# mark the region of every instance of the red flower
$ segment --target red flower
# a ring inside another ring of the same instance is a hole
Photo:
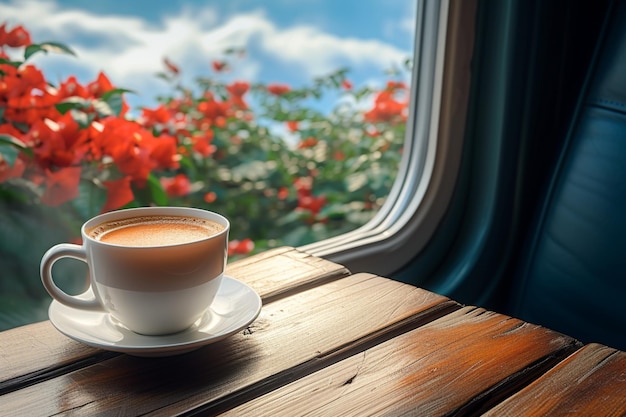
[[[166,67],[171,73],[175,74],[179,74],[180,71],[178,67],[174,64],[166,57],[165,58],[164,56],[163,61]]]
[[[323,195],[319,196],[315,196],[312,194],[313,182],[313,177],[300,177],[293,182],[297,192],[298,204],[296,210],[311,212],[311,218],[309,219],[311,222],[315,221],[317,216],[327,201],[326,197]]]
[[[143,126],[149,127],[153,127],[159,124],[166,124],[171,119],[171,115],[169,110],[165,106],[161,104],[156,109],[142,108],[142,114],[141,121]]]
[[[172,178],[164,177],[160,179],[162,185],[168,196],[173,197],[179,197],[184,196],[190,193],[191,189],[191,185],[188,177],[183,174],[179,174]]]
[[[107,199],[101,211],[102,213],[120,208],[134,200],[134,195],[131,186],[131,177],[129,176],[116,180],[106,181],[102,182],[107,190]]]
[[[4,108],[3,119],[12,123],[20,123],[28,125],[47,117],[54,118],[59,115],[53,106],[57,101],[56,97],[51,94],[42,72],[32,65],[24,65],[18,68],[5,64],[0,64],[0,102],[0,106]]]
[[[386,123],[398,123],[406,121],[406,115],[407,103],[398,101],[393,96],[393,92],[388,90],[380,92],[377,96],[374,103],[374,108],[364,114],[365,119],[370,122],[375,123],[381,122]]]
[[[214,70],[214,71],[219,72],[224,71],[228,69],[228,66],[226,62],[224,61],[219,61],[215,60],[212,62],[212,66]]]
[[[309,137],[299,142],[297,148],[301,149],[305,148],[309,148],[313,147],[318,144],[319,140],[313,137]]]
[[[233,96],[236,96],[240,97],[242,96],[249,90],[250,86],[248,82],[240,81],[238,81],[226,86],[227,91]]]
[[[25,170],[26,166],[25,162],[20,158],[15,160],[12,166],[5,160],[0,152],[0,183],[12,178],[18,178],[22,176]]]
[[[212,130],[205,130],[203,135],[198,133],[192,136],[192,144],[193,150],[204,157],[207,157],[215,153],[217,149],[216,146],[211,144],[214,134]]]
[[[227,104],[222,102],[219,102],[211,98],[210,100],[199,102],[197,109],[210,123],[216,123],[220,119],[226,118],[229,114],[229,108]]]
[[[203,198],[205,202],[210,203],[208,204],[215,202],[217,199],[217,194],[214,192],[209,192],[205,193]]]
[[[134,182],[141,183],[147,179],[150,173],[158,164],[151,156],[153,146],[155,138],[138,124],[128,120],[111,117],[102,121],[103,128],[101,132],[94,132],[91,153],[95,160],[101,160],[106,156],[111,157],[114,163],[125,176],[131,176]]]
[[[46,170],[45,184],[46,188],[42,197],[41,200],[44,204],[51,206],[57,206],[63,203],[78,197],[79,193],[78,186],[82,169],[79,167],[67,167],[54,172]]]
[[[12,47],[28,46],[32,43],[31,38],[29,32],[25,30],[23,26],[20,25],[7,32],[5,28],[6,28],[6,23],[3,23],[0,27],[0,46],[5,45]]]
[[[307,210],[311,212],[315,217],[321,211],[322,207],[326,204],[327,200],[324,195],[319,196],[305,195],[298,195],[298,208],[303,210]]]
[[[57,97],[61,100],[68,97],[76,97],[89,98],[90,94],[86,87],[80,84],[77,80],[75,76],[70,76],[67,80],[60,85],[57,92]]]
[[[108,78],[103,72],[100,72],[96,80],[88,84],[87,87],[88,91],[95,97],[101,97],[105,93],[115,88]]]
[[[268,84],[267,87],[267,91],[272,94],[278,96],[282,95],[290,91],[291,91],[291,89],[288,85],[275,83],[276,84]]]
[[[277,192],[277,198],[281,200],[284,200],[288,198],[289,196],[289,191],[287,187],[281,187]]]
[[[243,98],[243,97],[249,89],[250,87],[249,83],[238,81],[226,86],[227,91],[229,92],[231,96],[230,100],[233,105],[241,109],[247,109],[248,107]]]
[[[343,79],[341,84],[342,88],[343,88],[346,90],[351,90],[353,87],[352,83],[349,80],[345,79]]]
[[[149,140],[147,141],[146,146],[149,147],[150,157],[154,162],[157,169],[175,169],[179,168],[179,162],[180,157],[178,153],[177,141],[174,137],[166,135],[162,135],[158,137],[155,137],[150,134],[148,136]]]
[[[228,243],[228,256],[239,255],[245,255],[251,252],[254,248],[254,243],[251,239],[247,238],[240,241],[238,240],[233,240]]]
[[[299,122],[297,121],[287,121],[286,124],[289,131],[294,132],[298,131],[299,127]]]
[[[407,89],[407,86],[404,82],[400,81],[395,81],[391,80],[387,82],[387,90],[392,91],[400,89],[403,90]]]
[[[110,157],[124,175],[130,175],[134,181],[146,180],[151,170],[158,168],[178,168],[177,146],[176,139],[170,136],[164,135],[157,137],[137,123],[128,120],[111,117],[102,121],[103,130],[99,132],[92,129],[93,136],[91,154],[94,159],[101,160],[106,156]]]
[[[309,195],[312,189],[313,183],[313,179],[310,177],[300,177],[295,180],[294,181],[294,187],[295,187],[298,194],[302,194]]]
[[[92,98],[98,98],[102,97],[105,93],[115,89],[116,88],[110,81],[106,75],[102,72],[100,72],[96,80],[88,84],[86,88],[91,94]],[[122,102],[122,109],[119,116],[122,116],[126,114],[129,108],[129,106],[124,99]]]
[[[88,132],[80,128],[77,122],[75,122],[70,113],[66,113],[55,122],[48,119],[35,122],[28,133],[25,138],[33,148],[36,159],[40,166],[46,169],[51,169],[61,167],[66,167],[79,164],[86,154],[88,150]]]

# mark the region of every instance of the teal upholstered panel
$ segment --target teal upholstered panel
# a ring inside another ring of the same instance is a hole
[[[584,98],[583,106],[573,122],[573,129],[567,146],[556,169],[552,187],[547,197],[541,218],[534,233],[534,237],[527,261],[514,294],[517,315],[531,322],[539,323],[579,338],[585,342],[596,341],[626,350],[626,1],[617,3],[596,68],[591,71],[590,87]]]

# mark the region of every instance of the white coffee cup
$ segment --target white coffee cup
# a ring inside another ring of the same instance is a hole
[[[146,207],[116,211],[96,216],[85,223],[81,229],[83,245],[63,243],[50,248],[42,257],[40,268],[42,282],[49,294],[57,301],[72,308],[87,310],[105,310],[111,317],[134,332],[147,335],[161,335],[182,331],[190,326],[205,313],[214,299],[222,279],[227,259],[228,236],[230,225],[226,218],[216,213],[200,209],[183,207]],[[52,277],[52,267],[57,260],[66,257],[78,259],[87,263],[89,271],[89,283],[95,297],[88,299],[67,294],[56,285]],[[131,229],[138,233],[128,235]],[[129,236],[131,240],[119,240]],[[125,232],[118,232],[126,227]]]

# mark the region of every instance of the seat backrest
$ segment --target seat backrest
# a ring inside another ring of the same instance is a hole
[[[512,296],[512,313],[525,320],[546,326],[578,338],[584,342],[598,342],[626,350],[626,1],[617,1],[609,17],[606,34],[598,51],[597,59],[589,74],[588,83],[558,162],[529,246],[528,253]]]

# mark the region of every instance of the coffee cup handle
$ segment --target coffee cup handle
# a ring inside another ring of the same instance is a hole
[[[70,307],[85,310],[102,310],[102,306],[94,296],[88,299],[70,295],[65,292],[56,285],[52,277],[52,268],[55,262],[62,258],[73,258],[87,263],[87,259],[85,249],[81,246],[73,244],[58,244],[49,249],[43,256],[40,265],[40,273],[42,282],[46,290],[54,299],[63,304]]]

